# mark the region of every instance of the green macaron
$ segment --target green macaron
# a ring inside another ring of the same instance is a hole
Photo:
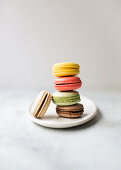
[[[60,91],[53,93],[52,98],[53,103],[57,105],[63,105],[61,106],[68,105],[73,105],[79,102],[80,100],[80,96],[78,92],[76,91],[69,91],[63,92]]]

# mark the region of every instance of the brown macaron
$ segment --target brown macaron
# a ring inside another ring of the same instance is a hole
[[[61,106],[57,105],[56,107],[56,111],[59,116],[66,118],[80,118],[84,111],[84,108],[82,104],[78,103],[77,104],[68,106]]]

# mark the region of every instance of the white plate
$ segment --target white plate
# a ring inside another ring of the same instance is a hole
[[[57,115],[56,110],[56,105],[54,105],[51,101],[51,103],[47,111],[43,117],[43,118],[39,119],[41,118],[35,118],[35,117],[31,115],[30,111],[31,107],[31,104],[28,112],[28,114],[30,119],[34,122],[42,126],[48,127],[51,128],[67,128],[77,126],[83,124],[87,122],[96,116],[97,110],[96,106],[93,101],[83,96],[79,96],[81,97],[81,102],[84,106],[84,112],[82,116],[82,118],[71,119],[67,118],[63,118]]]

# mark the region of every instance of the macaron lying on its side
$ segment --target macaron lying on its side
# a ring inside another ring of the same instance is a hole
[[[31,114],[36,117],[38,118],[42,118],[43,114],[44,115],[48,108],[50,104],[51,100],[52,97],[50,93],[44,90],[42,91],[41,91],[33,103],[32,107],[31,108]]]
[[[75,76],[72,76],[68,77],[64,77],[56,78],[54,81],[54,87],[57,89],[55,90],[62,91],[68,91],[77,89],[81,87],[82,83],[79,77]]]
[[[65,62],[63,63],[58,63],[53,65],[52,70],[53,76],[57,77],[66,76],[76,75],[79,74],[80,70],[79,71],[80,67],[78,64],[70,62]]]
[[[82,113],[83,115],[84,109],[83,105],[78,103],[78,104],[73,105],[69,106],[56,106],[56,111],[59,116],[67,118],[77,118],[81,117]]]
[[[73,105],[79,102],[80,100],[80,96],[78,92],[76,91],[68,91],[62,92],[58,91],[58,92],[53,93],[52,98],[52,102],[53,100],[54,104],[59,105],[63,105],[61,106],[68,105]]]

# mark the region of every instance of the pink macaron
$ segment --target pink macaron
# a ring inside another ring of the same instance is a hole
[[[72,76],[68,77],[64,77],[56,78],[54,81],[54,87],[57,89],[55,90],[62,91],[68,91],[77,89],[81,87],[82,83],[79,77],[75,76]]]

